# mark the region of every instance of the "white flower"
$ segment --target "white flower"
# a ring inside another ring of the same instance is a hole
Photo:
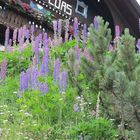
[[[5,113],[1,112],[0,111],[0,115],[3,115]]]
[[[21,112],[23,112],[23,110],[18,111]]]
[[[28,112],[24,113],[26,117],[30,117],[33,116],[29,113]]]
[[[79,96],[76,97],[77,101],[78,100],[82,98]]]
[[[7,123],[8,121],[9,120],[4,120],[3,123]]]

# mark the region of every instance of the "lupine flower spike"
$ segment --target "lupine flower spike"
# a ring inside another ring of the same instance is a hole
[[[78,31],[78,20],[75,16],[74,21],[74,36],[77,41],[78,41],[78,34],[79,36]]]
[[[136,46],[138,50],[139,54],[140,52],[140,39],[138,39]]]
[[[60,91],[61,93],[65,93],[66,89],[66,85],[67,75],[66,71],[63,71],[61,75],[61,79],[59,84],[60,86]]]
[[[69,33],[68,35],[69,27],[69,23],[70,25],[69,20],[70,19],[66,19],[65,23],[66,21],[65,26],[65,41],[68,41],[68,39]]]
[[[16,28],[13,33],[13,42],[16,43],[17,39],[17,34],[18,30]]]
[[[113,47],[111,43],[109,46],[109,51],[112,52],[113,51]]]
[[[97,16],[95,16],[93,21],[94,29],[97,31],[99,27],[98,19]]]
[[[7,64],[7,62],[5,58],[2,62],[1,66],[0,77],[1,80],[4,80],[6,76]]]
[[[8,27],[5,32],[5,47],[9,46],[8,45],[10,33],[10,31],[9,27]]]
[[[84,24],[83,29],[83,46],[86,47],[87,37],[87,26],[88,25]]]
[[[57,21],[53,21],[53,25],[54,35],[54,39],[58,38],[57,37],[57,31],[58,25]]]
[[[120,35],[120,27],[121,26],[117,25],[115,27],[115,33],[116,37],[119,37]]]
[[[58,58],[56,61],[55,59],[54,66],[54,74],[53,72],[54,81],[58,84],[59,84],[60,78],[60,62]]]

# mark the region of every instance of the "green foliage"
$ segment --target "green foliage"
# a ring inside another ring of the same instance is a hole
[[[108,30],[108,23],[104,23],[103,19],[98,16],[100,25],[98,32],[93,29],[92,24],[89,31],[91,35],[88,40],[87,46],[90,51],[90,55],[94,55],[94,63],[89,62],[83,58],[82,68],[79,68],[79,73],[76,75],[74,72],[74,67],[69,68],[68,63],[69,58],[68,53],[69,49],[75,47],[77,42],[74,40],[65,43],[60,46],[53,47],[50,49],[50,53],[49,74],[45,76],[40,76],[38,79],[39,82],[45,83],[48,85],[49,91],[47,94],[41,93],[37,90],[29,89],[26,92],[22,93],[19,91],[19,76],[21,72],[26,70],[31,64],[31,60],[33,56],[33,53],[30,45],[22,52],[15,51],[10,53],[4,52],[0,54],[0,64],[4,58],[8,61],[7,76],[0,86],[0,138],[3,140],[7,139],[16,140],[28,139],[53,140],[58,139],[62,140],[71,139],[77,140],[79,135],[83,136],[87,140],[93,139],[102,140],[104,139],[111,140],[115,139],[117,134],[117,129],[113,126],[113,122],[110,121],[104,118],[95,118],[95,113],[97,101],[97,94],[101,91],[101,96],[103,100],[103,103],[109,103],[104,96],[109,94],[102,94],[103,93],[110,93],[113,88],[116,93],[120,95],[124,93],[120,92],[126,92],[127,86],[128,86],[132,89],[128,91],[132,93],[134,88],[137,84],[133,82],[129,85],[128,81],[127,83],[128,78],[124,71],[114,71],[120,69],[115,65],[124,63],[121,61],[117,63],[116,58],[117,52],[112,53],[112,56],[108,51],[108,46],[111,39],[111,33],[109,28]],[[64,67],[68,72],[67,89],[65,94],[61,94],[59,90],[58,85],[54,82],[52,77],[53,73],[53,63],[55,58],[59,58],[62,63],[60,67]],[[74,111],[74,106],[76,103],[80,109],[78,111]],[[136,69],[134,74],[137,78],[140,69]],[[105,109],[100,110],[102,116],[106,116],[102,110],[105,110]],[[114,78],[116,78],[116,84],[114,87],[114,83],[110,82],[114,82]],[[138,63],[140,60],[138,55],[136,58]],[[83,50],[80,41],[79,45],[83,52]],[[73,55],[72,61],[75,61],[75,56]],[[41,52],[40,58],[42,58],[42,54]],[[108,107],[105,112],[108,112]],[[75,63],[74,66],[78,66]],[[22,95],[22,97],[16,95]],[[114,65],[113,68],[110,66]],[[120,88],[123,84],[124,86]],[[117,98],[120,99],[121,96]],[[73,48],[73,52],[75,51]],[[126,83],[128,84],[126,87]]]
[[[107,64],[109,63],[108,60],[108,50],[111,39],[111,32],[109,28],[108,29],[109,24],[107,21],[104,25],[104,20],[100,17],[98,17],[99,26],[97,32],[93,27],[93,25],[91,25],[89,29],[90,35],[88,41],[88,46],[90,55],[93,56],[94,60],[94,63],[87,61],[89,60],[83,59],[82,69],[83,71],[86,75],[86,80],[89,81],[89,87],[90,89],[94,89],[95,90],[93,91],[98,93],[98,91],[101,87],[100,88],[100,84],[104,76],[104,72]]]
[[[68,52],[70,48],[74,48],[76,45],[76,40],[70,40],[72,41],[65,42],[59,46],[56,46],[51,49],[51,52],[50,57],[52,58],[56,57],[54,58],[59,58],[64,66],[66,67],[67,66],[68,58]],[[79,43],[79,46],[81,46],[81,43]]]
[[[4,58],[5,59],[7,60],[7,75],[9,76],[13,76],[19,74],[21,73],[19,72],[26,70],[29,66],[31,64],[31,60],[30,60],[33,55],[31,48],[31,47],[32,46],[28,47],[22,52],[20,52],[17,50],[13,52],[0,52],[0,64]]]
[[[109,28],[108,30],[108,23],[104,23],[103,18],[98,17],[99,26],[98,30],[94,30],[91,24],[90,30],[89,28],[90,34],[88,44],[90,55],[95,58],[93,63],[92,63],[83,58],[82,65],[82,69],[84,72],[88,81],[90,90],[97,93],[100,91],[101,93],[102,109],[107,115],[112,116],[119,121],[120,130],[120,134],[122,137],[126,137],[125,124],[129,122],[128,126],[133,130],[135,130],[137,139],[139,138],[140,130],[140,93],[139,95],[140,90],[139,86],[140,80],[139,81],[140,69],[139,63],[140,61],[140,55],[135,52],[135,38],[130,35],[128,29],[125,29],[124,35],[117,39],[113,52],[109,52],[108,50],[111,39],[111,33]]]
[[[77,135],[81,136],[80,135],[87,140],[94,140],[92,139],[99,140],[114,140],[116,138],[117,134],[117,133],[111,121],[108,120],[103,118],[98,118],[100,119],[93,119],[88,122],[86,121],[80,123],[71,130],[72,135]]]

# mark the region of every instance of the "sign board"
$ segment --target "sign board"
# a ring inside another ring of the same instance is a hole
[[[72,9],[72,5],[71,5],[66,2],[62,0],[48,0],[48,4],[50,4],[50,5],[55,7],[56,9],[60,10],[65,13],[69,15],[70,17],[72,14],[73,10]]]

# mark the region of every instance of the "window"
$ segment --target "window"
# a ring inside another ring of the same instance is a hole
[[[77,4],[75,12],[79,14],[80,14],[86,18],[87,18],[88,7],[83,1],[77,0]]]

